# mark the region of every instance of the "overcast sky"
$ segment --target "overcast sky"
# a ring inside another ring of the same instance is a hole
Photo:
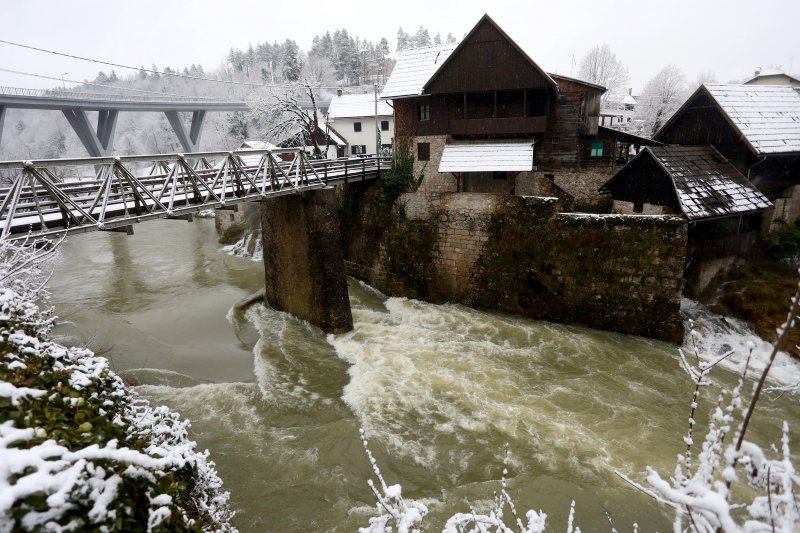
[[[539,1],[471,0],[337,1],[151,0],[2,0],[2,39],[133,66],[183,67],[197,62],[209,71],[222,63],[230,47],[245,49],[249,43],[295,39],[306,52],[314,35],[341,28],[374,42],[385,36],[394,52],[398,27],[413,34],[421,24],[433,35],[451,33],[460,40],[486,12],[546,71],[577,75],[579,60],[593,45],[607,43],[629,70],[634,94],[665,65],[673,63],[682,69],[692,84],[701,72],[711,70],[721,82],[746,78],[758,67],[780,66],[786,71],[800,72],[800,0],[737,0],[591,1],[575,0]],[[0,68],[81,80],[94,78],[100,69],[110,72],[108,67],[26,50],[0,43]],[[0,85],[39,88],[53,87],[55,82],[0,72]]]

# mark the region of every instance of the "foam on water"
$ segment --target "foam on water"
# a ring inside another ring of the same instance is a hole
[[[350,378],[342,396],[369,434],[390,444],[398,452],[427,467],[443,467],[457,474],[471,468],[480,468],[490,456],[488,469],[495,468],[505,442],[524,448],[544,471],[555,471],[568,465],[583,476],[620,466],[620,457],[633,452],[650,433],[647,428],[630,431],[631,420],[643,415],[647,407],[596,394],[598,383],[624,397],[643,397],[648,402],[670,400],[660,392],[635,381],[618,379],[606,366],[610,357],[622,365],[635,367],[649,365],[617,348],[622,342],[621,336],[489,314],[457,305],[435,305],[402,298],[385,298],[383,309],[362,305],[356,290],[353,308],[355,330],[349,334],[327,337],[337,354],[351,365],[348,371]],[[617,426],[620,438],[616,442],[607,429]],[[641,340],[641,347],[653,352],[653,343]],[[659,347],[666,358],[667,346]]]
[[[772,344],[758,337],[747,323],[737,319],[714,314],[703,305],[693,300],[683,299],[681,303],[681,312],[688,319],[692,319],[695,324],[695,333],[693,339],[688,327],[684,341],[684,350],[687,355],[694,353],[694,347],[696,343],[698,355],[705,360],[713,360],[731,350],[735,352],[719,365],[733,372],[740,372],[752,346],[752,356],[750,362],[750,377],[757,380],[768,361],[773,349]],[[768,376],[768,380],[781,385],[794,385],[800,383],[800,366],[786,352],[779,352]]]

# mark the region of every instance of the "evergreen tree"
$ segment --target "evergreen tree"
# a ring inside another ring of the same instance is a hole
[[[414,46],[419,47],[428,46],[432,44],[430,36],[428,30],[420,26],[417,32],[413,38]]]
[[[294,40],[287,39],[283,46],[283,60],[282,73],[285,80],[292,81],[296,81],[299,79],[301,68],[300,54],[299,47]]]
[[[111,73],[109,76],[108,81],[111,82],[117,82],[119,78],[118,77],[114,70],[112,69]]]
[[[399,27],[397,34],[397,51],[403,50],[412,47],[412,37],[408,34],[403,31],[402,27]]]

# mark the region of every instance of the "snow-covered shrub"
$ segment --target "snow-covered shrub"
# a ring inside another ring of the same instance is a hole
[[[800,523],[800,508],[796,495],[800,482],[800,477],[791,460],[789,444],[789,428],[785,420],[781,429],[780,448],[772,446],[774,458],[761,446],[745,439],[751,421],[771,366],[790,328],[795,325],[800,295],[799,283],[786,321],[778,330],[778,336],[769,361],[762,373],[749,400],[743,400],[743,391],[748,376],[750,356],[744,360],[738,382],[732,391],[721,390],[710,416],[709,426],[696,459],[692,456],[696,448],[693,432],[700,391],[713,383],[708,378],[709,371],[731,353],[725,354],[711,363],[702,362],[695,352],[696,366],[690,364],[684,354],[680,353],[681,365],[695,385],[687,435],[682,437],[687,449],[678,457],[674,473],[668,480],[651,468],[647,468],[647,488],[620,474],[623,478],[658,501],[674,508],[673,528],[677,532],[687,529],[699,532],[748,532],[753,531],[794,532]]]
[[[164,407],[153,407],[125,387],[121,379],[109,369],[108,361],[83,348],[67,348],[48,340],[47,335],[53,320],[33,302],[42,292],[41,264],[50,252],[31,243],[22,246],[0,241],[0,532],[24,530],[211,531],[232,531],[227,496],[207,452],[199,453],[187,433],[189,423]]]

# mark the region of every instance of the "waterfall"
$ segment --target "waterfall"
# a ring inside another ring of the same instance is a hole
[[[230,255],[248,258],[254,261],[261,261],[263,258],[263,252],[261,234],[261,230],[247,230],[240,240],[234,244],[222,247],[222,251]]]

